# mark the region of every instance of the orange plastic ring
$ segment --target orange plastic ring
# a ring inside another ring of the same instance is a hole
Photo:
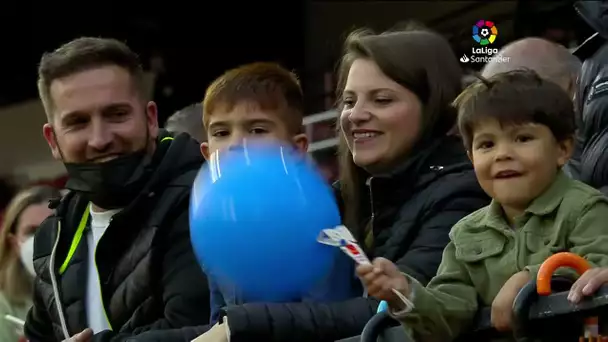
[[[573,253],[567,252],[561,252],[553,255],[545,260],[538,271],[537,280],[537,294],[544,296],[552,294],[551,285],[552,276],[557,269],[561,267],[569,267],[575,270],[580,275],[581,275],[592,267],[590,263],[585,259]]]

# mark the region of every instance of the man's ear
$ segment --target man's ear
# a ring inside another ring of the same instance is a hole
[[[208,161],[210,158],[210,151],[208,142],[204,142],[200,144],[200,149],[201,153],[206,160]]]
[[[146,105],[146,120],[150,137],[150,138],[155,140],[158,136],[159,132],[158,115],[158,111],[156,103],[150,100]]]
[[[295,135],[292,139],[293,143],[297,150],[298,150],[302,153],[306,154],[308,151],[309,144],[308,139],[306,134],[302,133],[301,134]]]
[[[43,135],[49,146],[53,155],[54,159],[61,161],[62,157],[58,146],[56,137],[55,132],[51,124],[47,123],[43,125]]]

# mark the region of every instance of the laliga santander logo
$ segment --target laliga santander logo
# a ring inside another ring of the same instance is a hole
[[[470,55],[464,55],[459,59],[463,63],[487,63],[491,62],[504,63],[509,62],[510,57],[505,57],[498,55],[498,49],[489,47],[497,40],[498,30],[494,22],[486,20],[478,20],[472,29],[472,38],[481,46],[472,46],[471,53]]]
[[[498,31],[495,25],[492,21],[483,20],[479,20],[474,26],[473,24],[472,32],[472,36],[474,40],[482,46],[488,45],[494,43],[495,40],[498,34]]]

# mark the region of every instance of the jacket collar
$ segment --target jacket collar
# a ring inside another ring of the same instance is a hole
[[[532,201],[525,210],[525,213],[539,216],[543,216],[552,213],[558,208],[567,192],[571,181],[562,171],[559,171],[555,179],[543,193]],[[492,201],[486,214],[482,221],[482,225],[498,229],[501,229],[505,227],[505,223],[504,214],[501,205],[495,200]]]
[[[401,202],[408,197],[419,188],[423,188],[445,174],[456,172],[466,169],[472,169],[472,165],[466,156],[461,140],[455,137],[445,137],[442,139],[438,139],[431,143],[418,153],[410,157],[397,167],[392,172],[368,178],[367,184],[373,192],[374,200],[381,199],[393,200]]]

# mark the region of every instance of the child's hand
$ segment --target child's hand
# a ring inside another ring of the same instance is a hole
[[[512,309],[515,298],[523,286],[530,281],[530,276],[528,271],[522,271],[513,275],[503,286],[493,301],[491,309],[491,321],[493,326],[499,331],[507,331],[511,330],[512,324],[512,315],[513,309]]]
[[[409,284],[407,279],[399,270],[394,263],[384,258],[376,258],[371,264],[363,265],[359,265],[356,270],[358,275],[362,280],[368,291],[369,295],[381,300],[385,300],[390,307],[398,311],[404,309],[405,305],[397,295],[392,291],[395,289],[407,297],[409,294]]]
[[[602,285],[608,283],[608,268],[592,268],[584,273],[573,285],[569,291],[568,300],[572,303],[576,304],[585,296],[589,296],[594,294]]]

